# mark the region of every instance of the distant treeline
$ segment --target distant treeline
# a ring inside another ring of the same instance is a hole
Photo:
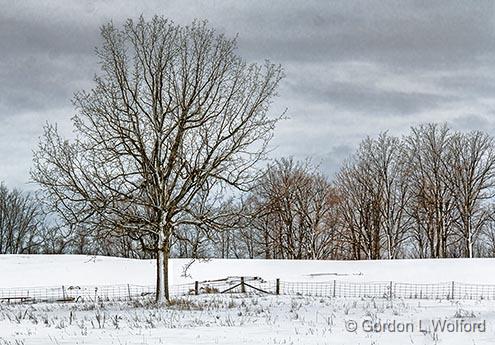
[[[444,125],[428,124],[412,128],[408,135],[397,138],[386,133],[363,140],[354,154],[347,159],[332,180],[327,177],[309,160],[301,162],[288,158],[274,161],[243,195],[223,201],[209,210],[222,219],[220,228],[211,223],[182,224],[171,240],[171,256],[180,257],[259,258],[274,259],[378,259],[468,257],[491,257],[495,255],[494,193],[495,189],[495,150],[493,137],[481,131],[463,132],[455,131]],[[156,239],[143,236],[116,236],[77,224],[57,225],[56,218],[46,213],[34,194],[28,194],[0,185],[0,253],[57,253],[96,254],[140,258],[154,258],[155,251],[147,250]]]

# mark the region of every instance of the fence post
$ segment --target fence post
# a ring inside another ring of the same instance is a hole
[[[454,291],[455,293],[454,286],[455,285],[454,281],[452,281],[451,286],[451,297],[452,301],[454,298]]]
[[[280,280],[278,277],[276,280],[276,295],[279,295],[280,293]]]
[[[389,290],[390,288],[390,299],[393,299],[393,281],[390,281]]]
[[[130,288],[130,286],[131,285],[127,284],[128,296],[129,300],[132,300]]]
[[[63,284],[62,286],[63,299],[65,302],[66,299],[65,288]]]
[[[197,281],[195,281],[195,285],[194,289],[195,295],[199,295],[199,282]]]
[[[334,280],[333,283],[333,296],[335,299],[336,295],[336,280]]]
[[[245,287],[244,281],[244,277],[239,278],[241,279],[241,284],[240,282],[241,286],[241,293],[245,293],[246,292]]]

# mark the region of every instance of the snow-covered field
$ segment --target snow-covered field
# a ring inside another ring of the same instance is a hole
[[[385,345],[418,344],[495,344],[495,301],[475,300],[452,301],[442,300],[418,300],[284,296],[252,294],[186,296],[176,300],[170,307],[156,309],[149,300],[141,299],[127,302],[44,304],[12,304],[0,303],[0,344],[211,344],[348,344]],[[335,279],[354,281],[442,282],[452,280],[469,283],[495,283],[495,261],[490,259],[471,260],[416,260],[345,262],[319,261],[216,260],[194,262],[184,276],[184,268],[190,260],[171,260],[171,279],[173,284],[216,279],[232,276],[259,276],[267,280],[278,278],[288,281],[326,281]],[[0,288],[22,286],[138,284],[154,284],[155,262],[102,257],[74,256],[38,256],[0,255]]]
[[[495,304],[486,302],[411,301],[385,300],[339,299],[305,297],[242,295],[203,295],[184,298],[167,308],[157,309],[145,305],[121,303],[109,303],[95,307],[91,304],[66,304],[0,305],[0,344],[99,344],[103,345],[120,344],[293,344],[309,345],[313,344],[386,345],[419,344],[479,345],[495,343]]]
[[[192,264],[184,277],[184,269],[191,261],[187,259],[171,259],[170,264],[170,284],[179,284],[197,281],[220,279],[230,276],[257,276],[267,280],[279,278],[285,281],[330,281],[335,279],[350,281],[386,281],[428,283],[455,281],[457,282],[495,284],[495,259],[446,259],[357,261],[236,260],[214,259],[206,261],[197,261]],[[108,257],[95,257],[79,255],[0,255],[0,287],[56,286],[61,285],[100,285],[123,284],[154,285],[156,263],[152,260],[139,260]]]

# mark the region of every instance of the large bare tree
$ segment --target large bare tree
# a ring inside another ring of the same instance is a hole
[[[34,156],[33,179],[40,184],[56,211],[69,223],[87,223],[114,232],[151,238],[157,254],[157,302],[162,303],[168,298],[168,261],[170,242],[175,231],[182,224],[203,224],[206,217],[191,206],[196,196],[218,186],[230,186],[241,189],[251,183],[255,173],[255,165],[264,155],[278,117],[269,117],[269,106],[283,75],[281,67],[267,62],[261,65],[247,63],[236,54],[236,40],[217,33],[205,23],[197,21],[188,26],[175,25],[162,17],[155,17],[151,20],[128,20],[120,30],[111,23],[101,28],[103,43],[97,51],[101,70],[94,80],[94,89],[77,93],[73,101],[78,112],[73,118],[75,139],[70,141],[63,138],[54,125],[47,125]]]

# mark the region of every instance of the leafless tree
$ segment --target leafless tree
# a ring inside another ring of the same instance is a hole
[[[233,253],[235,257],[239,257],[236,248],[240,242],[234,239],[240,226],[241,211],[234,203],[233,198],[225,199],[223,189],[215,193],[210,189],[205,193],[199,193],[191,204],[190,208],[192,213],[200,216],[204,222],[185,222],[181,224],[173,234],[173,246],[176,256],[199,259],[203,259],[214,257],[229,258]]]
[[[411,129],[411,133],[401,140],[384,134],[375,139],[368,138],[363,141],[357,151],[343,167],[337,176],[336,182],[340,195],[340,215],[342,226],[342,233],[354,258],[395,258],[409,255],[423,257],[473,256],[478,238],[483,232],[491,213],[488,200],[493,198],[495,158],[493,138],[481,132],[452,132],[446,125],[426,124]]]
[[[487,201],[493,198],[493,188],[495,184],[495,156],[493,139],[485,133],[478,131],[466,133],[455,133],[451,139],[451,172],[448,176],[448,183],[451,188],[458,216],[457,223],[453,228],[458,230],[462,241],[464,250],[463,256],[470,258],[474,256],[474,246],[478,236],[490,217],[490,212]]]
[[[236,40],[218,34],[204,22],[195,22],[185,27],[176,25],[161,17],[155,17],[150,21],[129,19],[121,30],[109,24],[102,27],[103,45],[97,52],[102,72],[95,77],[95,86],[92,90],[75,94],[74,103],[78,111],[73,120],[76,138],[71,141],[64,139],[53,125],[47,125],[34,158],[33,179],[41,185],[56,212],[68,223],[77,224],[84,223],[137,238],[144,236],[151,239],[157,254],[157,303],[163,303],[168,297],[168,261],[171,239],[182,224],[203,224],[207,215],[199,214],[191,206],[196,196],[220,185],[241,189],[250,184],[256,176],[256,164],[264,155],[278,117],[269,117],[269,106],[282,76],[281,68],[268,62],[263,65],[248,64],[236,54]]]
[[[27,254],[39,252],[48,228],[44,225],[44,218],[41,209],[32,196],[17,189],[10,190],[2,183],[0,183],[0,254]]]
[[[481,230],[476,243],[477,251],[480,257],[495,257],[495,219],[494,217],[495,213],[494,206],[493,203],[490,207],[490,213],[491,215],[486,222],[485,226]]]
[[[369,159],[371,162],[371,171],[375,176],[378,181],[377,187],[381,196],[379,206],[381,214],[384,239],[385,241],[384,250],[388,259],[394,259],[399,257],[404,246],[404,242],[408,241],[411,225],[411,219],[406,211],[410,200],[410,181],[411,167],[408,161],[404,146],[398,138],[389,136],[385,133],[379,136],[371,145],[369,149]]]
[[[354,156],[345,164],[337,175],[336,182],[340,195],[340,218],[342,230],[342,234],[350,246],[353,259],[378,259],[383,257],[392,258],[397,258],[407,239],[411,221],[406,212],[409,197],[408,188],[409,165],[404,156],[404,148],[399,139],[383,133],[376,139],[367,138],[362,142]]]
[[[312,259],[330,259],[335,253],[336,208],[337,198],[335,191],[325,177],[318,172],[309,162],[295,162],[291,159],[282,159],[269,166],[265,175],[259,182],[251,197],[253,222],[249,225],[256,230],[255,235],[244,234],[245,239],[249,239],[250,246],[255,247],[254,242],[258,243],[258,252],[263,253],[265,258]],[[254,256],[254,248],[251,249]]]
[[[412,128],[411,133],[405,140],[408,150],[408,159],[412,165],[411,170],[411,192],[413,193],[410,212],[415,221],[414,230],[414,235],[421,246],[417,251],[423,255],[435,258],[442,258],[448,256],[447,248],[453,239],[452,230],[456,220],[455,203],[449,178],[452,173],[452,133],[446,125],[428,124]]]

